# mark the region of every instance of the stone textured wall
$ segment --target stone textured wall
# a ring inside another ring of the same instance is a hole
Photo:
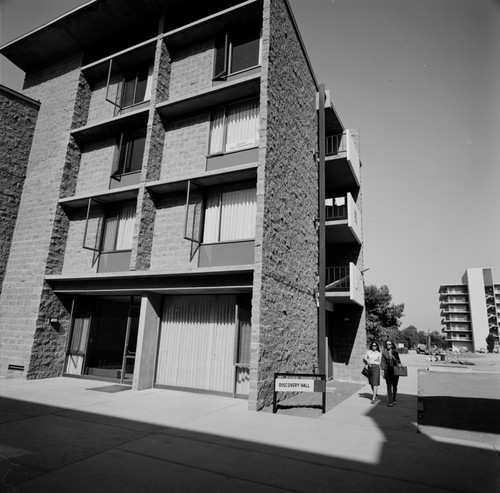
[[[318,287],[318,239],[315,224],[318,218],[318,171],[314,156],[317,145],[317,115],[315,105],[316,87],[285,4],[279,0],[266,0],[264,6],[263,53],[261,107],[261,148],[257,188],[256,258],[252,315],[251,381],[249,404],[250,409],[258,409],[271,403],[273,395],[273,373],[278,371],[287,372],[312,372],[317,362],[317,316],[316,295]]]
[[[81,195],[102,192],[109,190],[110,179],[117,140],[118,139],[114,137],[105,140],[89,143],[83,146],[80,166],[76,190],[76,195]]]
[[[167,126],[166,130],[161,175],[162,179],[177,177],[193,173],[201,173],[205,171],[206,165],[206,158],[208,146],[210,114],[207,111],[199,114],[191,116],[171,122]]]
[[[177,194],[174,196],[165,198],[158,202],[157,207],[151,261],[151,270],[162,270],[186,268],[192,266],[196,266],[196,262],[190,261],[191,242],[184,239],[185,210],[186,194]]]
[[[91,124],[111,118],[115,115],[118,110],[118,108],[110,102],[106,100],[107,84],[107,78],[93,84],[88,114],[88,124]],[[122,75],[111,77],[108,95],[108,99],[115,102],[119,102],[118,97],[122,88],[121,83],[122,79]]]
[[[57,202],[62,193],[61,186],[69,187],[74,191],[74,170],[78,163],[78,149],[73,142],[69,132],[75,123],[74,115],[78,114],[84,122],[88,106],[85,102],[77,103],[77,94],[88,93],[80,78],[81,55],[79,54],[27,75],[24,94],[41,102],[36,131],[34,137],[18,216],[12,242],[11,253],[0,301],[0,317],[2,321],[0,347],[0,374],[5,374],[9,363],[25,367],[25,374],[31,377],[61,374],[60,358],[64,351],[65,333],[68,329],[67,318],[61,317],[63,324],[56,329],[48,323],[56,304],[61,313],[65,312],[61,303],[52,296],[45,296],[44,278],[48,264],[50,272],[59,273],[65,244],[65,236],[68,224]]]
[[[188,96],[210,88],[212,84],[214,50],[213,39],[205,42],[191,45],[184,49],[178,50],[172,57],[170,88],[169,95],[170,99],[175,99]]]
[[[0,222],[1,226],[0,243],[0,294],[2,291],[2,287],[13,235],[24,183],[39,106],[35,101],[29,100],[14,92],[0,87]]]

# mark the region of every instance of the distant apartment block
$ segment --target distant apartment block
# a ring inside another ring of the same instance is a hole
[[[0,48],[1,53],[26,72],[23,96],[40,102],[19,209],[11,237],[0,301],[0,375],[30,378],[66,377],[93,379],[130,385],[135,391],[155,387],[228,395],[248,399],[250,409],[258,410],[272,402],[274,372],[323,373],[330,379],[358,381],[366,342],[364,307],[361,166],[357,131],[345,128],[332,105],[333,96],[317,81],[287,0],[227,0],[191,3],[174,0],[100,0],[90,2]]]
[[[458,349],[463,348],[473,352],[486,347],[486,339],[490,333],[494,335],[498,346],[500,315],[500,284],[494,283],[492,270],[487,268],[470,268],[464,273],[461,284],[447,284],[440,287],[439,293],[443,330],[450,348]]]

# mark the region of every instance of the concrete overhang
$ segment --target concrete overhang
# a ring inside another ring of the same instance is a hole
[[[255,163],[211,172],[207,172],[203,174],[197,173],[190,175],[168,180],[161,180],[147,183],[146,187],[153,197],[159,197],[165,194],[171,193],[186,192],[189,180],[199,187],[208,187],[218,185],[245,181],[256,180],[258,163]]]
[[[139,295],[145,292],[150,292],[162,294],[210,294],[229,292],[251,292],[253,284],[253,265],[244,265],[240,266],[226,266],[222,271],[220,267],[201,268],[179,271],[157,272],[129,272],[100,274],[76,276],[52,275],[45,276],[45,280],[57,295],[77,296],[90,295],[94,296],[123,295]]]
[[[168,32],[224,9],[230,8],[242,2],[231,0],[219,0],[215,2],[198,1],[187,3],[182,0],[143,0],[139,2],[120,0],[91,0],[85,4],[10,42],[0,48],[0,53],[25,72],[31,71],[76,52],[84,50],[91,59],[84,63],[90,62],[157,36],[160,16],[163,12],[167,13],[163,32]],[[92,58],[92,52],[98,52],[99,56]]]

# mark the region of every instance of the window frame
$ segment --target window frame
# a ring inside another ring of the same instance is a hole
[[[121,132],[116,145],[111,174],[111,178],[120,182],[120,177],[124,175],[138,173],[142,172],[143,163],[146,139],[146,128],[140,128],[129,131]],[[142,140],[142,151],[139,164],[140,164],[139,168],[131,171],[132,161],[134,154],[133,146],[140,140]]]
[[[111,80],[114,69],[112,64],[121,65],[112,58],[109,61],[105,100],[114,105],[119,111],[130,108],[144,103],[151,100],[152,80],[154,65],[152,61],[140,63],[121,71],[123,74],[120,84],[122,86],[118,88],[115,100],[110,99],[110,92]],[[143,69],[147,70],[145,81],[145,91],[144,98],[140,101],[135,101],[136,97],[139,74],[139,72]],[[128,77],[135,79],[133,94],[133,100],[132,104],[123,105],[127,78]]]
[[[235,71],[232,70],[234,45],[233,39],[236,35],[236,29],[240,35],[243,26],[234,27],[220,33],[215,37],[214,46],[213,79],[215,81],[226,80],[232,76],[248,71],[260,66],[262,61],[262,25],[260,21],[254,20],[245,25],[249,28],[249,34],[252,34],[252,28],[258,33],[258,46],[257,63]]]
[[[212,111],[210,115],[209,136],[207,150],[207,158],[229,154],[249,149],[258,148],[259,144],[260,135],[257,136],[256,142],[254,144],[233,149],[227,150],[226,148],[227,144],[228,122],[230,114],[229,110],[234,107],[242,106],[246,103],[255,102],[257,109],[257,128],[256,130],[258,134],[260,133],[260,102],[258,97],[252,97],[240,100],[216,107]],[[222,119],[222,140],[220,144],[220,150],[218,150],[211,152],[213,133],[213,129],[214,115],[221,111],[223,112]]]
[[[188,180],[187,189],[185,210],[184,239],[197,244],[198,246],[251,241],[255,240],[255,229],[252,236],[227,240],[221,240],[222,208],[222,200],[223,194],[236,191],[255,190],[255,208],[257,203],[257,189],[255,181],[249,180],[241,182],[222,184],[205,188],[197,184],[193,180]],[[209,242],[205,241],[206,216],[207,200],[208,195],[215,192],[219,192],[217,231],[218,240]],[[200,197],[198,201],[192,204],[191,200],[194,189]],[[190,221],[190,211],[193,207],[195,211],[191,216],[191,223]],[[188,233],[188,228],[191,224],[191,233]],[[195,214],[199,207],[199,215]]]

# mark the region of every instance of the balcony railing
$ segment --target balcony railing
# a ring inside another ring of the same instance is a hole
[[[326,270],[326,285],[329,286],[329,291],[340,291],[349,290],[350,286],[350,270],[349,266],[343,266],[341,267],[328,267]]]
[[[330,199],[330,202],[327,202],[326,206],[326,214],[325,219],[327,220],[348,219],[348,210],[346,197],[339,197],[341,198]]]
[[[364,285],[362,272],[354,263],[350,262],[348,266],[334,266],[326,268],[326,290],[330,300],[334,303],[355,303],[364,307]]]
[[[360,243],[362,241],[361,218],[361,213],[351,194],[349,193],[345,196],[325,199],[325,221],[330,222],[329,226],[336,227],[346,228],[350,231],[350,235]],[[340,221],[337,223],[334,221]]]
[[[326,136],[326,140],[325,153],[328,156],[336,155],[342,152],[347,152],[347,137],[345,133],[342,134]]]

